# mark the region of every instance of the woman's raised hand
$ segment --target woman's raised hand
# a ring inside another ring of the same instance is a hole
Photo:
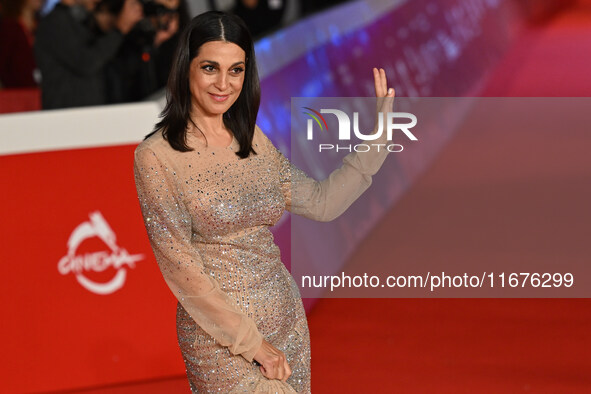
[[[388,88],[387,84],[387,80],[385,70],[381,68],[380,69],[374,68],[373,69],[374,80],[376,97],[381,98],[389,98],[393,99],[395,96],[395,92],[394,88]]]
[[[380,116],[380,113],[387,113],[393,111],[393,103],[395,95],[395,91],[394,88],[388,88],[386,75],[384,69],[373,68],[374,81],[375,87],[375,92],[377,100],[377,116]],[[376,129],[377,127],[377,119],[376,120]]]
[[[288,364],[284,353],[276,348],[264,339],[263,340],[262,345],[253,358],[260,364],[261,364],[260,369],[263,375],[264,376],[269,379],[276,379],[286,381],[292,373],[291,369]]]

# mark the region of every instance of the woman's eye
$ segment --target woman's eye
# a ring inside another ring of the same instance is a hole
[[[215,70],[214,66],[210,65],[206,65],[202,66],[202,69],[208,72],[211,72]]]
[[[235,74],[239,74],[244,71],[244,69],[240,67],[235,67],[237,68],[232,69],[232,72]]]

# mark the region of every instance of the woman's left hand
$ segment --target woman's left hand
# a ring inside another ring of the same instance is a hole
[[[375,87],[375,92],[377,100],[377,116],[380,116],[380,112],[381,113],[385,114],[393,111],[393,104],[395,95],[395,91],[393,87],[388,88],[386,75],[384,69],[373,68],[374,83]],[[376,117],[376,131],[378,126],[378,120]],[[385,125],[386,118],[384,121],[383,125]]]
[[[387,84],[387,80],[384,68],[377,69],[379,68],[373,68],[374,81],[376,97],[381,98],[389,98],[393,99],[395,96],[395,92],[394,88],[388,88]]]

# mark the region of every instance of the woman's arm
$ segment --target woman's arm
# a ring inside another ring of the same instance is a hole
[[[368,151],[361,155],[359,151],[351,153],[343,158],[343,165],[331,173],[328,178],[318,181],[310,177],[303,171],[294,165],[277,149],[271,145],[272,150],[279,167],[281,185],[286,202],[286,209],[295,214],[317,221],[332,221],[346,211],[350,205],[362,195],[368,189],[372,182],[372,177],[381,166],[388,152],[384,148],[377,152]]]
[[[331,173],[328,178],[322,181],[317,181],[291,163],[263,134],[264,143],[274,157],[279,168],[280,180],[286,201],[286,209],[298,215],[319,221],[330,221],[341,215],[372,183],[372,176],[379,170],[388,154],[388,149],[378,149],[374,146],[368,152],[352,152],[343,158],[343,165]],[[393,89],[388,89],[384,70],[374,69],[374,78],[376,93],[378,100],[378,113],[384,113],[392,111],[392,106],[395,93]],[[372,144],[388,144],[386,133],[382,133],[381,137]]]
[[[203,264],[197,252],[190,244],[192,231],[191,218],[179,196],[173,177],[173,170],[164,165],[152,150],[139,148],[135,153],[134,170],[136,186],[145,225],[152,248],[163,277],[171,290],[184,308],[200,327],[236,355],[240,354],[250,362],[261,346],[263,338],[259,332],[254,321],[241,312],[221,289],[216,281],[204,272]]]

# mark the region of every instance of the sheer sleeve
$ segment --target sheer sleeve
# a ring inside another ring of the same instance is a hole
[[[175,171],[164,164],[151,149],[138,149],[135,154],[134,169],[136,186],[145,225],[151,246],[162,274],[169,287],[184,308],[201,328],[236,355],[240,354],[250,362],[260,347],[263,338],[256,326],[255,322],[239,310],[222,290],[214,279],[205,273],[202,262],[197,250],[191,246],[192,229],[191,218],[184,203],[179,199],[179,191],[173,177]]]
[[[342,166],[334,170],[325,180],[317,181],[291,163],[271,142],[259,129],[265,144],[275,158],[279,171],[281,185],[286,202],[286,209],[295,214],[318,221],[331,221],[339,216],[358,198],[368,189],[372,182],[372,177],[381,167],[389,152],[384,146],[379,147],[373,146],[368,152],[353,152],[344,157]],[[381,139],[376,140],[373,144],[386,144],[385,136]]]

